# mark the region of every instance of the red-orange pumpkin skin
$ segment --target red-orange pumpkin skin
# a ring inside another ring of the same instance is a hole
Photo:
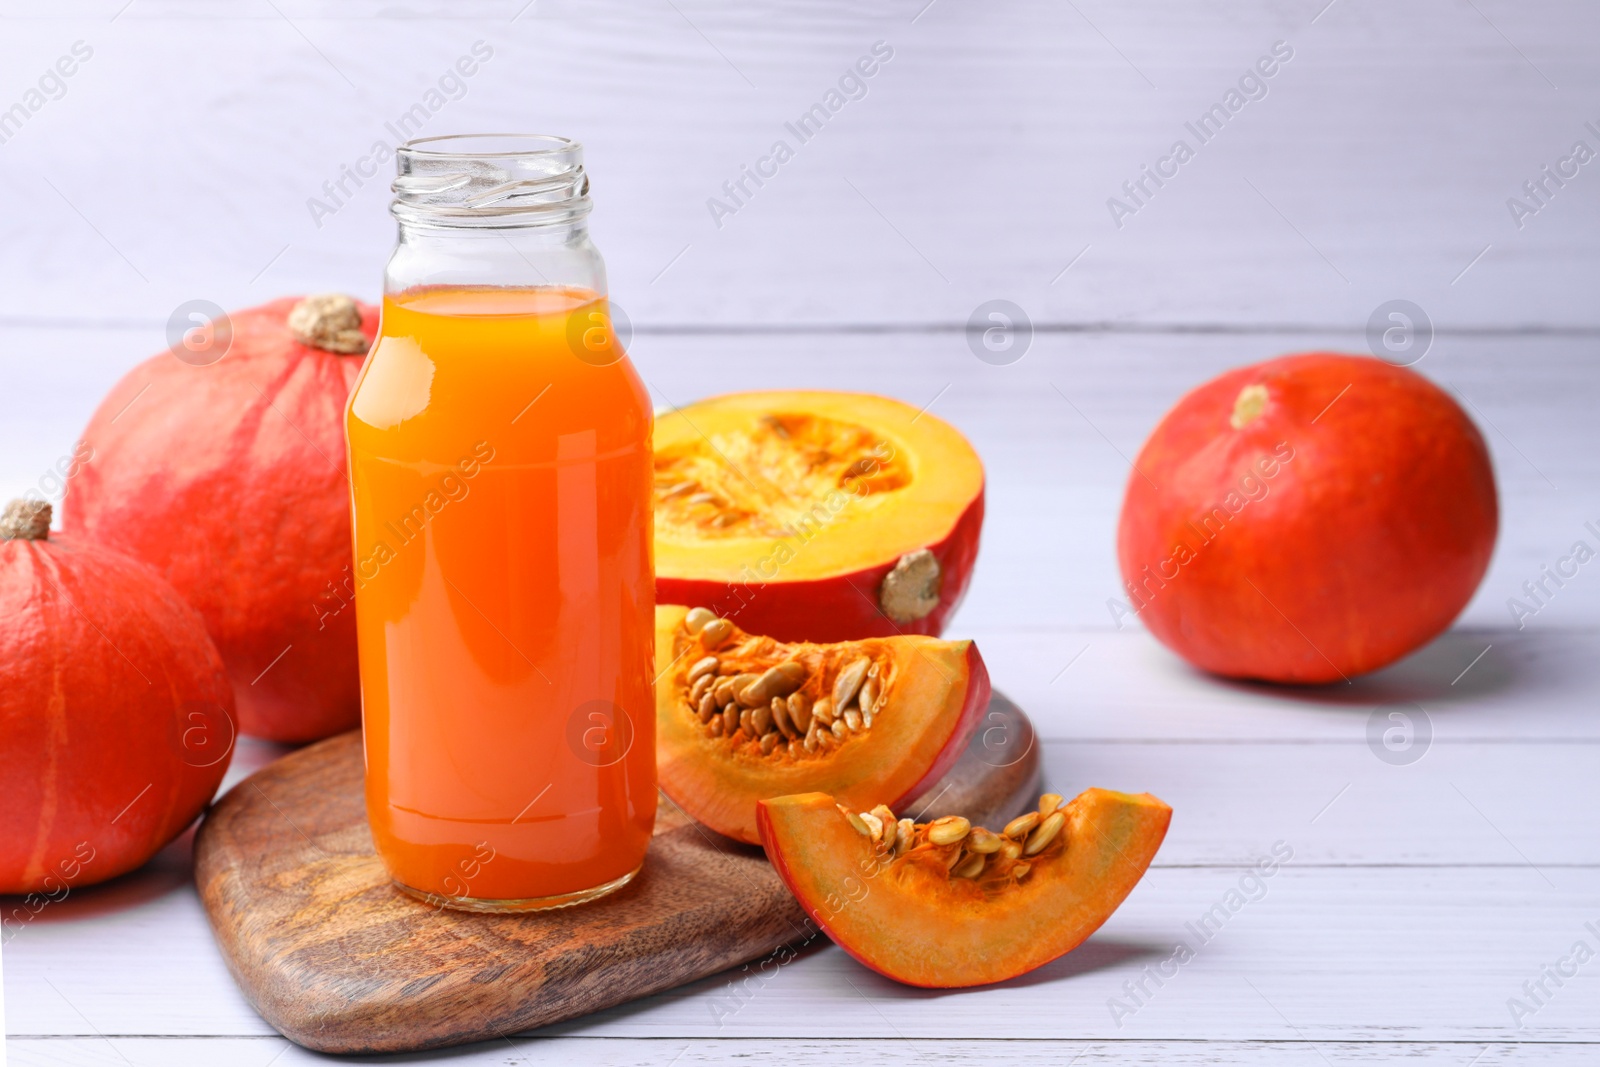
[[[1154,636],[1199,668],[1225,676],[1304,684],[1341,682],[1392,663],[1440,634],[1469,602],[1488,566],[1499,528],[1496,488],[1486,442],[1458,403],[1420,374],[1368,357],[1321,352],[1293,355],[1230,371],[1190,392],[1166,415],[1143,447],[1128,480],[1118,534],[1118,556],[1129,602]],[[1252,402],[1240,395],[1259,385]]]
[[[359,706],[343,411],[364,356],[333,353],[296,342],[284,324],[297,299],[287,298],[230,315],[234,340],[223,359],[197,367],[164,352],[139,365],[114,387],[89,423],[82,440],[93,453],[69,486],[63,505],[65,530],[109,544],[154,566],[204,617],[234,685],[242,733],[294,743],[318,739],[359,725]],[[376,332],[378,309],[360,304],[362,332],[370,339]]]
[[[231,759],[234,700],[224,667],[199,615],[150,568],[98,545],[65,539],[0,541],[0,763],[0,893],[30,893],[54,900],[74,888],[105,880],[139,866],[192,822],[213,796]],[[21,915],[8,907],[5,922],[13,928]]]

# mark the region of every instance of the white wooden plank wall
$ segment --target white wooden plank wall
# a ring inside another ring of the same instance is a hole
[[[1600,737],[1600,573],[1583,572],[1518,632],[1505,602],[1600,518],[1596,279],[1600,277],[1600,164],[1587,164],[1518,221],[1506,203],[1583,141],[1600,152],[1600,8],[1575,0],[1527,5],[1501,0],[1006,3],[476,2],[68,2],[0,4],[0,114],[80,40],[93,54],[0,147],[0,491],[38,488],[113,380],[163,343],[166,315],[195,296],[229,307],[326,287],[372,296],[392,235],[384,170],[317,223],[307,205],[479,40],[493,51],[422,132],[548,129],[586,142],[613,294],[635,322],[634,357],[663,405],[733,388],[817,385],[887,392],[947,418],[969,434],[988,463],[990,512],[976,583],[953,629],[978,638],[997,683],[1037,718],[1052,786],[1150,789],[1176,806],[1172,832],[1147,880],[1088,946],[1032,976],[993,989],[943,994],[894,987],[830,947],[807,953],[746,999],[730,1000],[729,975],[532,1036],[439,1055],[454,1063],[704,1064],[764,1058],[809,1063],[1301,1063],[1580,1064],[1600,1059],[1600,963],[1589,962],[1520,1020],[1507,1005],[1582,940],[1600,952],[1599,793],[1593,766]],[[1368,315],[1396,297],[1420,304],[1438,333],[1418,368],[1464,397],[1491,444],[1502,491],[1502,539],[1486,581],[1454,631],[1409,660],[1347,687],[1297,694],[1202,679],[1104,606],[1118,592],[1111,539],[1130,454],[1179,394],[1226,367],[1304,348],[1364,349]],[[183,840],[141,873],[54,905],[3,949],[6,1046],[12,1064],[291,1064],[323,1061],[273,1035],[227,978],[192,891]],[[1118,228],[1105,203],[1158,158],[1278,40],[1294,51],[1253,99]],[[1134,1000],[1126,991],[1278,841],[1295,857],[1170,979]],[[1013,300],[1038,327],[1022,360],[996,368],[973,357],[962,328],[979,302]],[[1390,703],[1422,710],[1433,730],[1425,755],[1407,767],[1380,762],[1365,742],[1369,715]],[[880,40],[894,55],[805,145],[785,129]],[[796,154],[718,221],[706,204],[781,137]],[[230,782],[280,751],[246,742]]]

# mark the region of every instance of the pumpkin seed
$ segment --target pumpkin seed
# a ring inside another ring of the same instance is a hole
[[[722,737],[726,734],[725,719],[723,715],[716,715],[711,719],[710,726],[710,732],[713,737]]]
[[[1009,822],[1005,827],[1003,833],[1008,837],[1018,840],[1024,840],[1042,820],[1043,816],[1037,810],[1018,817]]]
[[[709,691],[701,696],[697,712],[700,722],[704,723],[708,722],[718,709],[713,694]]]
[[[916,828],[914,821],[909,818],[903,818],[897,821],[897,830],[894,851],[896,857],[903,855],[915,846]]]
[[[718,679],[712,687],[711,691],[716,703],[720,706],[725,706],[733,702],[733,695],[734,677],[724,677]]]
[[[739,710],[735,704],[728,704],[724,710],[721,719],[724,725],[724,733],[731,736],[739,727]]]
[[[856,709],[852,708],[845,711],[844,716],[844,720],[851,732],[858,732],[863,728],[864,722],[861,712]]]
[[[751,710],[749,717],[756,736],[763,737],[773,731],[772,710],[770,705],[757,707]]]
[[[1025,862],[1021,862],[1014,865],[1011,869],[1011,874],[1018,882],[1027,876],[1031,869],[1031,864]]]
[[[1024,849],[1024,856],[1034,856],[1051,843],[1059,833],[1066,820],[1065,813],[1056,811],[1043,821],[1027,840]]]
[[[801,758],[802,754],[807,750],[804,746],[805,744],[803,740],[797,738],[788,742],[787,750],[791,758],[797,759]]]
[[[876,710],[877,702],[881,683],[877,677],[869,677],[862,686],[859,696],[860,706],[864,715]]]
[[[883,823],[886,828],[891,828],[896,826],[897,822],[894,812],[885,805],[880,804],[873,806],[872,814],[876,815]]]
[[[983,872],[986,862],[986,855],[978,853],[969,853],[967,857],[950,870],[951,877],[962,878],[976,878]]]
[[[689,701],[697,706],[702,696],[709,692],[716,680],[715,676],[707,674],[695,681],[691,687],[689,695]]]
[[[811,707],[810,711],[812,716],[821,722],[823,726],[830,727],[836,719],[835,708],[829,697],[824,696],[818,699]]]
[[[770,707],[771,716],[775,727],[785,740],[792,740],[798,737],[799,733],[793,723],[786,702],[775,697]]]
[[[855,697],[866,675],[866,671],[871,664],[870,660],[863,656],[853,661],[840,671],[835,681],[832,693],[833,706],[842,709],[847,707]]]
[[[1001,849],[1004,839],[998,835],[982,827],[974,827],[971,831],[965,846],[970,852],[985,855],[997,852]]]
[[[760,744],[761,752],[765,755],[770,754],[775,748],[779,741],[779,735],[775,733],[768,733],[761,738]]]
[[[842,740],[848,735],[849,731],[847,722],[843,719],[836,719],[833,724],[830,731],[832,736],[838,739]]]
[[[684,624],[688,634],[699,634],[706,625],[716,619],[715,613],[703,607],[696,607],[689,610],[685,617]]]
[[[686,681],[693,684],[703,677],[715,675],[719,662],[716,656],[707,656],[698,661],[690,668]]]
[[[738,701],[749,706],[767,705],[773,697],[786,697],[799,688],[806,681],[807,671],[799,661],[789,660],[770,668],[741,690],[735,689]]]
[[[877,815],[870,813],[859,813],[859,818],[867,825],[871,838],[876,842],[881,841],[884,833],[884,823]]]
[[[870,829],[866,822],[857,814],[846,809],[842,805],[838,807],[852,827],[864,836],[870,836]]]
[[[812,711],[809,699],[802,692],[796,692],[789,695],[787,699],[788,716],[798,733],[808,732],[811,723]]]
[[[719,618],[707,623],[701,631],[699,635],[702,646],[709,651],[717,649],[726,642],[733,632],[733,626],[728,620]]]
[[[1004,839],[998,854],[1008,860],[1014,861],[1021,858],[1023,850],[1023,846],[1019,841]]]
[[[732,695],[732,702],[738,705],[741,692],[758,678],[758,674],[747,672],[742,672],[734,676],[729,690]]]
[[[929,824],[927,828],[928,839],[931,843],[942,846],[958,843],[966,837],[971,827],[967,819],[960,816],[946,816]]]
[[[1063,801],[1063,796],[1051,793],[1041,795],[1038,808],[1041,818],[1047,817],[1058,810]]]

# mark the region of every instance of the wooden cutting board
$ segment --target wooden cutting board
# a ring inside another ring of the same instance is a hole
[[[259,771],[230,790],[208,813],[195,839],[195,872],[199,893],[228,967],[254,1008],[284,1036],[313,1050],[342,1053],[420,1050],[495,1038],[562,1021],[697,980],[818,936],[759,850],[706,831],[663,796],[650,850],[640,874],[626,888],[591,904],[533,915],[501,916],[437,910],[395,890],[373,846],[364,812],[360,734],[357,730],[302,749]],[[958,811],[994,827],[1037,802],[1040,757],[1030,722],[1010,701],[997,693],[968,750],[950,775],[904,812],[923,820]]]

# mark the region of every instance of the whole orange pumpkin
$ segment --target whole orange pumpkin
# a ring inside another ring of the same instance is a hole
[[[1156,637],[1197,666],[1221,675],[1294,683],[1338,682],[1385,666],[1441,633],[1469,601],[1487,567],[1497,535],[1498,513],[1494,477],[1484,439],[1460,406],[1439,387],[1412,371],[1366,356],[1308,352],[1232,370],[1190,392],[1165,416],[1142,448],[1129,478],[1118,533],[1118,554],[1129,604]]]
[[[224,776],[233,746],[233,696],[222,663],[198,614],[150,568],[98,545],[48,537],[50,505],[16,500],[0,520],[0,708],[0,893],[33,893],[1,916],[9,934],[52,898],[136,868],[184,829],[204,809]]]
[[[310,741],[351,728],[359,723],[359,692],[351,572],[351,539],[343,421],[345,405],[376,325],[378,309],[338,295],[283,299],[230,315],[231,341],[219,358],[185,359],[176,347],[137,366],[112,389],[84,431],[82,446],[90,456],[67,489],[63,526],[68,532],[108,544],[154,566],[202,614],[234,685],[242,732],[279,741]]]

